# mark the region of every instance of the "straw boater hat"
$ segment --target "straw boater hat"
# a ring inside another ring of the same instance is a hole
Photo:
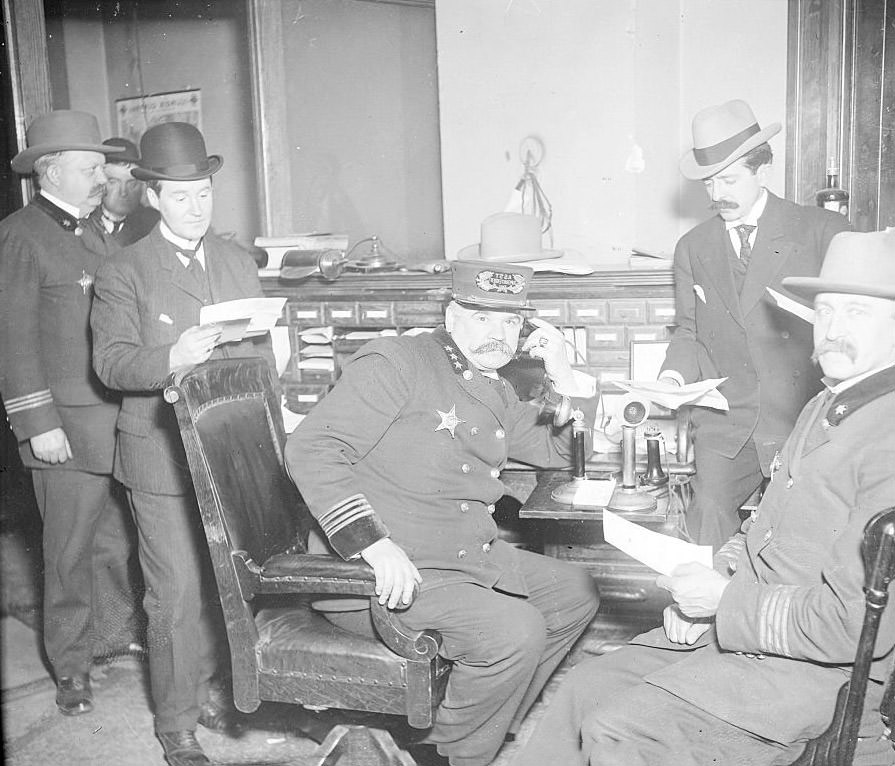
[[[69,110],[56,110],[35,118],[26,131],[26,140],[27,148],[18,153],[11,161],[11,167],[15,172],[23,174],[32,173],[34,161],[43,155],[63,151],[85,151],[111,154],[120,152],[121,148],[102,144],[99,127],[95,116],[85,112]]]
[[[510,264],[501,264],[485,261],[457,261],[452,262],[452,299],[466,308],[495,310],[508,312],[534,310],[533,306],[528,302],[527,295],[534,272],[529,266]]]
[[[723,104],[706,108],[697,113],[692,120],[693,149],[685,153],[680,161],[680,171],[689,180],[701,180],[713,176],[780,131],[782,125],[777,121],[762,130],[759,125],[749,105],[743,100],[733,100]]]
[[[189,123],[177,122],[169,122],[156,125],[148,129],[141,138],[139,166],[131,170],[132,175],[139,180],[176,180],[185,181],[198,180],[209,177],[222,168],[223,160],[219,155],[207,155],[204,138],[199,130]]]
[[[830,243],[818,277],[787,277],[782,280],[782,285],[792,292],[805,298],[813,299],[817,294],[826,292],[854,294],[895,300],[895,227],[891,227],[882,232],[842,232],[834,236]]]

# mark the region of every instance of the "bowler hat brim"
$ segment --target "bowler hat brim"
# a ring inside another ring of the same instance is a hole
[[[732,150],[722,159],[714,163],[704,165],[697,162],[694,150],[690,150],[683,155],[679,165],[682,175],[689,180],[704,180],[718,173],[742,157],[750,151],[767,141],[781,130],[781,123],[775,122],[748,138],[741,144]]]
[[[101,144],[59,143],[61,144],[45,144],[27,148],[18,153],[11,161],[11,167],[16,173],[27,174],[32,172],[34,163],[38,158],[47,154],[64,151],[78,151],[95,152],[105,154],[115,154],[124,151],[123,147],[118,147]]]
[[[207,159],[207,166],[203,167],[192,164],[159,168],[147,168],[140,166],[132,169],[131,173],[135,178],[145,181],[157,180],[186,181],[200,180],[211,176],[219,171],[223,164],[223,158],[219,155],[210,155]]]

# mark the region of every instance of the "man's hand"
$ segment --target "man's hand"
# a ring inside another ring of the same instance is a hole
[[[45,463],[56,464],[64,463],[73,457],[72,451],[66,435],[62,428],[57,428],[30,438],[30,445],[35,458]]]
[[[169,354],[169,372],[192,367],[205,361],[210,357],[221,334],[221,327],[217,325],[197,326],[186,329],[171,348]]]
[[[676,605],[669,605],[663,611],[663,625],[667,638],[674,643],[693,645],[711,626],[711,620],[694,621],[684,616]]]
[[[528,352],[531,357],[543,359],[547,376],[556,389],[575,388],[574,376],[568,358],[566,348],[566,339],[559,330],[543,320],[534,317],[527,320],[537,328],[526,339],[522,348],[523,352]]]
[[[419,572],[407,556],[403,549],[388,538],[382,538],[366,548],[360,554],[373,568],[376,580],[375,588],[379,603],[393,610],[400,601],[403,606],[409,605],[413,596],[414,586],[422,582]]]
[[[724,591],[730,580],[713,569],[693,562],[678,566],[670,577],[661,574],[656,580],[656,585],[670,592],[682,614],[690,618],[714,617]]]

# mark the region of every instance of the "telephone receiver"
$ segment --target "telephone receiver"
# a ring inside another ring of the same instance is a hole
[[[523,319],[523,323],[520,332],[517,347],[514,355],[514,359],[517,359],[530,356],[527,352],[523,351],[523,347],[528,337],[538,328],[529,319]]]

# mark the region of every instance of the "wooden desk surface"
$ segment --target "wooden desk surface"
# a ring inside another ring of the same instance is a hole
[[[559,519],[602,522],[602,509],[580,509],[557,502],[550,496],[554,489],[571,479],[571,471],[539,471],[537,483],[531,494],[519,510],[519,518],[542,519]],[[663,524],[666,520],[669,498],[667,486],[661,495],[654,495],[657,500],[657,510],[649,512],[625,512],[618,514],[631,521],[648,524]]]

